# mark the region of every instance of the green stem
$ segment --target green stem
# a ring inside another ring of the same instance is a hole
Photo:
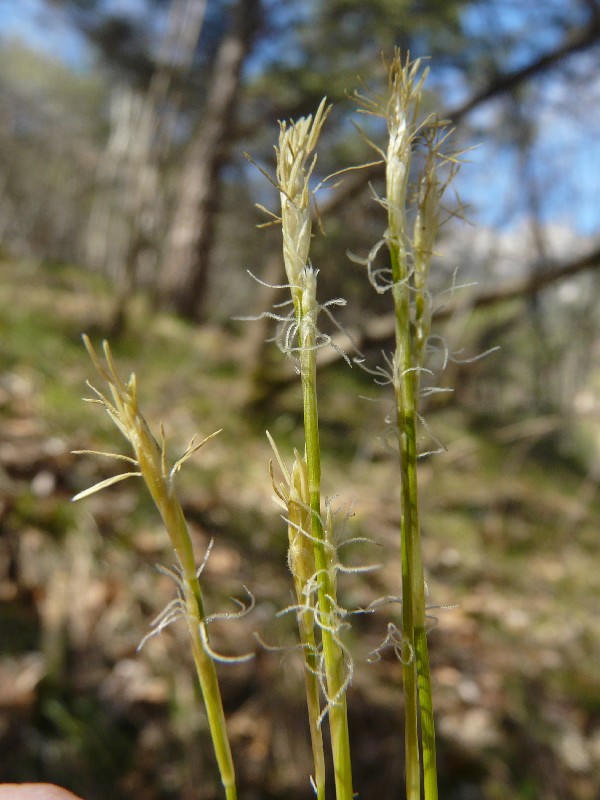
[[[188,617],[188,627],[191,639],[193,655],[197,673],[205,705],[213,745],[222,783],[227,800],[237,800],[237,794],[232,756],[226,728],[225,718],[214,661],[205,651],[199,632],[201,622],[192,617]]]
[[[215,666],[206,631],[206,619],[191,538],[181,505],[174,491],[173,475],[192,452],[206,441],[187,451],[169,473],[166,462],[164,432],[161,428],[161,445],[152,435],[138,405],[136,380],[133,373],[126,385],[119,378],[108,343],[104,342],[106,368],[101,363],[89,339],[84,335],[84,343],[98,371],[107,381],[114,401],[114,405],[98,392],[99,397],[117,426],[133,447],[141,475],[158,509],[176,554],[180,569],[177,582],[181,591],[195,664],[206,709],[213,744],[227,800],[236,800],[235,774]]]
[[[302,612],[299,625],[301,640],[304,647],[305,671],[305,684],[313,760],[315,774],[314,778],[317,795],[317,800],[325,800],[326,782],[325,762],[322,733],[319,723],[321,712],[319,693],[318,668],[318,659],[314,634],[314,621],[311,612]],[[299,595],[297,599],[301,602],[303,598]]]
[[[415,628],[416,650],[416,659],[418,675],[418,690],[421,720],[421,727],[424,792],[425,800],[437,800],[438,796],[435,733],[428,650],[426,636],[426,628]]]
[[[390,247],[396,320],[396,340],[395,379],[400,458],[402,503],[401,517],[402,601],[403,632],[407,651],[403,668],[405,706],[406,800],[421,800],[421,757],[423,761],[425,800],[437,800],[436,758],[430,675],[425,625],[425,588],[421,549],[418,497],[416,423],[417,419],[418,369],[420,365],[415,358],[410,321],[410,291],[407,267],[400,255],[400,247]],[[419,710],[421,715],[421,747],[419,747]]]
[[[414,418],[398,410],[398,416],[402,497],[401,510],[402,610],[402,626],[405,645],[403,649],[403,675],[405,706],[405,720],[406,794],[407,800],[420,800],[421,764],[418,725],[418,697],[417,693],[418,667],[416,660],[415,621],[417,599],[414,589],[415,550],[419,551],[419,543],[415,536],[415,524],[419,523],[415,516],[416,507],[414,503],[416,497],[413,490],[415,483],[411,464],[415,463],[412,456],[416,445],[414,433]],[[411,378],[413,373],[406,373],[405,377]]]
[[[315,327],[309,316],[300,316],[299,337],[304,416],[305,444],[311,515],[311,533],[314,543],[315,565],[318,578],[318,590],[317,595],[326,681],[329,698],[333,700],[328,710],[337,800],[352,800],[353,795],[346,699],[344,687],[346,678],[343,652],[333,632],[337,624],[336,613],[333,604],[335,589],[331,568],[330,544],[326,540],[321,514],[321,499],[320,494],[321,474],[316,381],[316,354],[314,336]]]
[[[179,502],[173,493],[169,493],[166,502],[164,493],[158,506],[175,548],[182,571],[182,580],[187,623],[191,641],[194,661],[206,710],[209,727],[222,784],[225,790],[226,800],[237,800],[237,795],[234,766],[226,726],[224,710],[214,661],[204,646],[200,632],[205,620],[205,613],[200,584],[196,572],[196,564],[188,528]]]

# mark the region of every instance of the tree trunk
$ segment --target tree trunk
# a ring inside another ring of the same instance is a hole
[[[170,147],[177,109],[177,99],[174,95],[175,78],[185,73],[191,66],[206,8],[206,0],[174,0],[165,36],[158,56],[156,69],[145,92],[126,86],[116,86],[111,99],[111,133],[97,170],[97,191],[89,222],[86,243],[87,261],[93,268],[106,274],[113,280],[117,292],[111,328],[116,336],[125,324],[127,303],[137,284],[140,261],[144,258],[149,265],[148,271],[153,272],[158,258],[158,242],[164,217],[161,171]]]
[[[233,25],[221,43],[214,68],[214,76],[200,128],[189,149],[182,173],[180,195],[168,236],[159,285],[159,304],[169,308],[188,318],[201,322],[205,313],[206,292],[219,196],[218,178],[227,155],[227,145],[231,141],[235,102],[239,88],[242,66],[249,51],[259,12],[260,0],[239,0]]]

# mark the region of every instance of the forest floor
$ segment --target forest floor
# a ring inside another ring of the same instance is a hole
[[[80,340],[84,330],[98,343],[112,304],[106,287],[77,271],[0,263],[0,781],[49,780],[63,784],[90,800],[197,800],[221,796],[182,627],[174,625],[136,651],[152,620],[174,596],[174,585],[153,566],[173,563],[163,529],[142,484],[133,478],[73,505],[71,496],[118,471],[118,462],[72,450],[128,451],[100,407],[81,402],[86,379],[103,389]],[[450,401],[427,414],[427,424],[446,449],[421,461],[423,547],[431,610],[430,646],[438,736],[441,795],[445,800],[598,800],[600,779],[600,602],[597,480],[574,459],[566,459],[541,432],[544,422],[466,408]],[[112,345],[124,377],[136,370],[143,412],[154,431],[163,420],[174,460],[193,436],[224,429],[183,469],[178,486],[200,561],[212,537],[215,541],[202,578],[210,611],[234,610],[230,597],[243,598],[246,585],[256,598],[256,608],[245,619],[214,622],[214,648],[229,655],[256,651],[251,663],[218,666],[241,788],[244,800],[308,799],[310,759],[301,669],[294,646],[294,614],[276,615],[291,603],[291,583],[286,564],[286,527],[273,500],[268,465],[272,456],[264,431],[268,428],[288,462],[301,442],[301,408],[296,387],[289,386],[250,411],[244,334],[231,326],[196,328],[167,315],[148,314],[142,302],[134,304],[127,333]],[[399,593],[399,496],[396,457],[384,446],[386,405],[360,399],[378,394],[366,373],[339,364],[322,373],[321,402],[324,493],[333,500],[341,536],[373,539],[341,549],[348,565],[380,564],[373,572],[339,575],[341,605],[352,611]],[[354,661],[354,678],[348,696],[356,791],[362,800],[401,798],[403,768],[401,667],[391,651],[375,662],[368,657],[384,639],[389,621],[399,621],[399,607],[392,603],[371,614],[350,615],[346,642]],[[261,648],[255,634],[278,649]]]

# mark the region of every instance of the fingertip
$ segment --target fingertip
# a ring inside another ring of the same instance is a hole
[[[17,784],[14,783],[10,784],[0,784],[0,800],[82,800],[67,790],[53,784],[45,783],[29,783]]]

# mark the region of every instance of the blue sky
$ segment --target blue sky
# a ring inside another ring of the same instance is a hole
[[[42,0],[0,0],[0,30],[3,39],[17,38],[35,49],[60,58],[71,66],[80,68],[86,64],[89,54],[86,44],[82,36],[71,26],[65,13],[57,6],[50,7]]]
[[[553,169],[559,182],[564,175],[564,185],[550,185],[543,195],[545,220],[573,226],[583,234],[597,233],[600,227],[600,117],[592,114],[577,117],[571,112],[561,115],[561,102],[566,107],[572,98],[560,98],[561,85],[541,75],[532,85],[536,91],[535,102],[541,103],[536,113],[537,137],[532,169],[542,188]],[[519,194],[517,165],[494,139],[498,123],[494,102],[483,106],[471,119],[479,118],[481,122],[481,144],[470,154],[458,180],[461,197],[474,208],[471,218],[479,224],[501,226],[506,216],[506,206],[525,207],[525,201]],[[47,4],[44,0],[0,0],[0,36],[6,39],[17,38],[33,48],[60,58],[73,67],[84,70],[94,62],[84,38],[71,25],[68,16],[60,6]],[[548,50],[557,44],[551,25],[542,40],[535,36],[524,50],[515,50],[513,67],[527,62],[532,56],[531,46]],[[498,22],[504,33],[516,32],[523,22],[518,5],[504,6]],[[104,0],[105,10],[115,10],[136,16],[145,11],[144,0]],[[595,61],[588,55],[590,66],[585,91],[600,102],[600,79],[596,80]],[[461,95],[465,91],[459,80],[460,76],[450,74],[438,76],[446,96],[450,87]],[[475,8],[464,15],[464,26],[474,33],[484,22]],[[545,12],[528,7],[525,15],[531,22],[531,15]],[[578,60],[584,61],[587,55],[582,53]],[[598,84],[598,92],[593,91],[594,84]]]

